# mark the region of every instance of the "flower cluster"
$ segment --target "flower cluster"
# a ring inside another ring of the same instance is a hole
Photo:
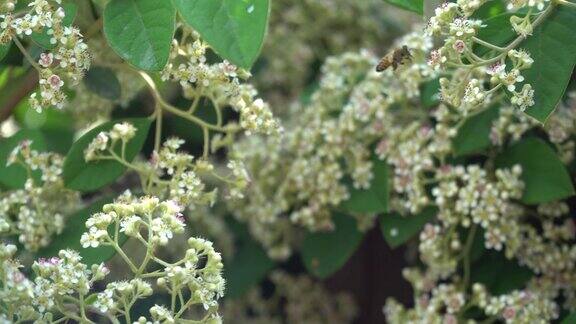
[[[91,216],[86,222],[87,231],[81,236],[81,243],[84,248],[112,247],[130,269],[132,279],[109,282],[103,291],[94,292],[96,282],[103,279],[111,272],[104,264],[86,265],[81,262],[82,258],[78,252],[70,250],[62,250],[57,257],[37,260],[32,266],[36,277],[30,280],[19,270],[20,264],[13,259],[16,249],[13,245],[0,244],[0,295],[3,301],[1,308],[5,320],[13,320],[51,322],[55,320],[71,320],[90,323],[93,317],[123,318],[130,323],[130,312],[135,303],[150,296],[158,290],[173,295],[171,306],[155,305],[149,310],[152,322],[175,323],[189,316],[201,314],[195,306],[203,308],[202,322],[219,321],[218,308],[218,299],[224,295],[224,280],[221,274],[223,266],[220,255],[212,248],[212,243],[203,239],[192,237],[188,239],[187,248],[182,257],[176,261],[162,259],[158,253],[159,248],[168,244],[175,233],[183,233],[185,224],[180,207],[171,201],[161,201],[153,197],[135,198],[127,191],[113,203],[105,205],[102,211]],[[133,257],[139,253],[130,252],[130,258],[123,249],[121,234],[139,241],[145,254],[142,260]],[[137,322],[150,322],[144,317],[140,317]],[[155,280],[155,286],[149,280]]]
[[[558,310],[556,306],[550,299],[536,291],[530,290],[515,291],[497,296],[490,296],[484,285],[475,283],[469,301],[457,286],[449,284],[440,284],[432,289],[426,287],[415,292],[415,306],[411,309],[407,309],[393,300],[389,300],[384,308],[388,323],[417,323],[422,322],[456,324],[462,322],[462,314],[466,307],[476,307],[488,316],[485,320],[490,321],[501,320],[506,323],[548,323],[558,317]]]
[[[295,276],[279,271],[275,271],[270,275],[270,279],[274,285],[274,296],[264,298],[259,290],[252,290],[248,292],[246,297],[241,300],[234,300],[228,301],[223,305],[225,319],[233,319],[237,322],[243,323],[350,323],[355,317],[357,312],[353,301],[349,295],[344,293],[332,294],[327,291],[318,283],[303,275]]]
[[[90,143],[84,152],[85,158],[87,162],[105,158],[109,155],[115,158],[119,159],[124,156],[125,148],[127,144],[135,135],[137,129],[131,124],[127,122],[123,122],[114,125],[110,131],[103,131],[97,134],[97,135]],[[121,151],[120,158],[116,152],[120,143]]]
[[[534,105],[534,91],[529,83],[521,84],[526,80],[520,72],[531,67],[533,60],[527,51],[515,48],[519,42],[515,40],[505,47],[500,47],[478,37],[481,28],[486,27],[481,20],[470,18],[484,2],[476,0],[462,0],[455,3],[446,3],[436,9],[435,14],[430,20],[426,30],[428,34],[441,37],[444,45],[430,53],[429,65],[437,70],[453,71],[449,74],[458,77],[444,77],[440,79],[442,100],[446,103],[466,113],[482,107],[493,96],[502,88],[510,94],[510,103],[519,110],[523,111]],[[515,10],[530,6],[530,13],[523,17],[513,16],[510,21],[511,25],[518,35],[517,40],[522,40],[532,33],[532,29],[543,20],[537,18],[532,20],[531,14],[536,6],[538,11],[544,10],[545,1],[509,1],[508,9]],[[536,15],[545,15],[545,12],[540,12]],[[546,10],[551,10],[550,5]]]
[[[30,148],[31,142],[25,139],[11,153],[8,159],[8,165],[20,165],[28,171],[29,177],[24,184],[24,188],[0,193],[0,235],[18,235],[18,240],[28,250],[35,251],[48,245],[54,235],[58,234],[64,229],[66,217],[80,207],[81,203],[79,195],[75,192],[65,188],[61,175],[63,160],[61,156],[53,153],[40,153]]]
[[[253,180],[246,194],[246,199],[232,203],[231,210],[236,217],[247,222],[253,235],[263,243],[272,257],[285,259],[291,252],[292,239],[296,237],[292,232],[301,226],[313,231],[331,230],[333,226],[330,210],[349,198],[349,189],[345,183],[348,178],[355,188],[370,187],[374,157],[370,145],[383,136],[384,132],[399,130],[391,116],[390,112],[398,102],[407,102],[419,98],[419,83],[433,76],[433,72],[424,62],[425,52],[431,48],[430,39],[414,32],[400,40],[397,44],[409,44],[416,60],[393,76],[391,70],[381,74],[372,71],[378,59],[364,50],[359,54],[349,53],[328,59],[322,69],[323,73],[318,91],[313,94],[309,106],[295,105],[290,113],[294,117],[285,123],[286,131],[283,139],[250,137],[233,145],[232,157],[244,161]]]
[[[391,35],[400,33],[414,17],[405,11],[396,9],[392,6],[384,6],[377,0],[351,1],[338,0],[283,0],[275,2],[271,9],[267,40],[264,45],[261,56],[265,68],[255,74],[257,88],[265,93],[267,99],[271,102],[276,114],[284,114],[283,108],[290,101],[301,95],[315,70],[317,62],[323,62],[328,56],[375,46],[379,48],[387,47],[391,41]]]
[[[185,98],[192,100],[189,112],[193,113],[202,97],[207,99],[214,108],[218,116],[217,126],[222,126],[222,108],[229,107],[240,114],[240,126],[249,134],[253,133],[274,134],[280,132],[280,126],[278,122],[273,116],[269,107],[261,98],[256,98],[257,92],[250,84],[241,84],[239,79],[246,79],[250,76],[249,72],[238,68],[225,60],[216,64],[208,63],[206,57],[208,46],[199,38],[198,34],[183,25],[179,27],[183,30],[184,35],[181,40],[174,39],[169,62],[162,72],[162,80],[169,80],[179,82],[183,89],[183,94]]]
[[[29,11],[22,16],[13,14],[14,6],[4,6],[4,11],[0,17],[0,44],[6,44],[13,40],[24,53],[25,57],[32,60],[30,55],[20,42],[19,38],[30,37],[37,34],[45,35],[49,42],[50,51],[41,53],[38,62],[30,61],[31,65],[39,71],[39,90],[31,95],[30,100],[31,106],[38,111],[48,107],[63,108],[67,98],[63,88],[66,79],[72,84],[76,84],[82,79],[84,74],[90,67],[91,60],[88,49],[79,30],[75,27],[67,25],[64,21],[66,14],[60,0],[36,0],[29,3]]]
[[[32,266],[35,275],[34,279],[29,279],[20,270],[21,265],[13,258],[17,250],[14,245],[0,244],[0,281],[2,289],[0,292],[3,302],[2,308],[3,320],[10,322],[14,320],[42,322],[50,322],[59,317],[81,321],[86,321],[86,305],[84,301],[88,296],[94,283],[103,279],[110,272],[103,264],[93,265],[89,267],[81,262],[81,257],[76,251],[68,250],[61,250],[57,257],[36,260]]]

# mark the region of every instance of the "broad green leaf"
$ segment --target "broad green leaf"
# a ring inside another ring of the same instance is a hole
[[[110,0],[104,11],[104,33],[110,45],[118,55],[136,67],[145,70],[161,70],[166,64],[168,60],[172,41],[175,30],[175,23],[176,11],[171,1],[147,0]]]
[[[10,42],[6,44],[0,44],[0,61],[7,55],[9,51],[11,46],[11,42]]]
[[[304,240],[302,247],[302,256],[305,266],[310,273],[320,278],[326,278],[341,268],[352,255],[359,245],[363,237],[363,233],[358,231],[356,221],[350,216],[338,213],[333,214],[335,226],[334,231],[325,233],[309,233]]]
[[[31,149],[39,151],[44,151],[46,146],[44,138],[41,132],[36,130],[23,129],[12,136],[4,139],[0,139],[0,184],[1,184],[11,189],[23,188],[25,182],[28,177],[26,168],[20,164],[13,164],[7,167],[7,159],[15,147],[25,140],[32,140]],[[39,171],[33,172],[33,177],[36,181],[40,181],[40,175]]]
[[[493,106],[475,115],[468,118],[458,129],[456,137],[452,141],[455,156],[461,156],[479,152],[491,146],[490,135],[493,122],[499,117],[499,109],[497,106]]]
[[[249,69],[257,58],[261,49],[267,27],[267,22],[269,14],[269,0],[173,0],[184,21],[196,30],[202,37],[220,56],[241,67]]]
[[[236,253],[230,262],[225,260],[224,275],[226,279],[226,298],[237,298],[241,297],[251,288],[264,279],[266,275],[274,266],[274,262],[269,259],[262,247],[251,238],[245,226],[237,222],[232,222],[232,229],[236,236]]]
[[[561,324],[572,324],[576,323],[576,312],[573,312],[567,316],[562,320]]]
[[[85,84],[88,89],[101,97],[111,100],[116,100],[120,98],[121,94],[121,87],[120,83],[113,70],[108,68],[95,66],[90,69],[86,74],[84,81]]]
[[[534,274],[527,268],[520,266],[516,260],[508,260],[502,253],[488,252],[472,265],[471,270],[471,281],[482,283],[487,287],[488,291],[495,295],[499,295],[507,293],[514,290],[523,288],[527,282]]]
[[[137,129],[135,137],[129,141],[126,147],[125,157],[128,162],[132,161],[140,151],[144,144],[151,124],[151,120],[146,118],[134,118],[118,121],[109,121],[94,128],[85,134],[74,143],[67,156],[64,162],[63,174],[64,182],[68,188],[80,191],[93,191],[111,183],[125,172],[126,167],[117,161],[105,160],[86,162],[84,156],[84,152],[87,147],[100,132],[110,130],[117,123],[124,121],[130,122]]]
[[[565,91],[572,75],[576,62],[576,10],[566,6],[559,5],[540,27],[536,28],[533,33],[521,46],[529,52],[534,60],[532,67],[522,73],[525,78],[525,83],[531,84],[534,90],[534,97],[535,105],[526,110],[527,114],[544,123],[557,106]]]
[[[497,157],[495,165],[499,168],[510,167],[516,164],[522,165],[522,179],[525,185],[524,193],[521,200],[527,204],[537,204],[544,203],[569,197],[575,194],[574,187],[567,169],[559,159],[556,153],[549,145],[539,138],[530,137],[523,140],[509,148]]]
[[[424,1],[422,0],[385,0],[385,1],[398,7],[407,10],[417,13],[421,15],[424,13]]]
[[[437,209],[433,207],[426,207],[423,211],[416,215],[412,215],[402,216],[396,213],[386,214],[382,214],[380,217],[380,227],[383,235],[387,243],[393,248],[395,248],[405,243],[420,232],[426,223],[431,222],[437,213]]]
[[[96,213],[101,211],[103,206],[114,201],[109,196],[98,200],[86,207],[69,216],[66,222],[66,227],[64,231],[53,239],[50,245],[37,252],[37,256],[46,258],[58,255],[59,251],[65,249],[72,249],[78,251],[82,258],[82,262],[88,265],[97,264],[104,262],[113,257],[117,253],[112,247],[106,246],[101,246],[97,248],[83,248],[79,241],[82,235],[86,230],[85,222],[91,216]],[[120,234],[119,241],[120,245],[127,240],[127,236]]]
[[[32,34],[31,39],[37,44],[44,49],[52,49],[56,46],[50,42],[51,36],[47,33],[49,29],[45,27],[42,32]],[[62,22],[64,26],[70,26],[73,22],[77,13],[77,6],[73,3],[67,3],[69,2],[61,4],[64,10],[65,16]]]
[[[344,210],[354,213],[373,213],[388,212],[389,186],[389,168],[386,162],[378,159],[379,158],[373,158],[373,177],[369,189],[356,189],[349,185],[350,194],[350,198],[339,205]]]

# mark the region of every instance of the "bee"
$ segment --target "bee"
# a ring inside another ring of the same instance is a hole
[[[393,70],[396,70],[398,66],[403,64],[407,61],[411,60],[412,56],[407,46],[405,45],[400,48],[397,48],[387,54],[383,57],[381,59],[376,67],[376,71],[379,72],[385,71],[387,69],[391,66],[393,67]]]

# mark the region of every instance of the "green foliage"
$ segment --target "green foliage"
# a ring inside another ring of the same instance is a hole
[[[491,145],[490,134],[493,122],[499,117],[499,106],[493,106],[477,114],[468,118],[458,129],[457,135],[452,141],[454,152],[457,157],[479,152],[487,148]]]
[[[529,137],[512,146],[497,157],[495,164],[498,168],[512,167],[513,165],[518,164],[522,166],[522,179],[525,185],[522,201],[527,204],[537,204],[549,202],[569,197],[575,194],[574,188],[569,174],[562,162],[559,159],[556,153],[549,145],[539,138]]]
[[[510,17],[513,15],[509,13],[504,13],[485,20],[485,25],[483,28],[479,29],[477,37],[483,40],[499,46],[503,46],[513,40],[517,35],[511,27],[510,24]],[[483,46],[479,45],[475,48],[475,52],[479,55],[483,55],[489,52],[491,50]]]
[[[145,0],[111,0],[104,10],[104,33],[110,45],[118,55],[136,67],[145,70],[161,70],[166,64],[168,60],[173,36],[175,31],[175,25],[176,11],[171,1]]]
[[[412,215],[402,216],[396,213],[386,214],[382,214],[379,219],[380,223],[380,228],[387,243],[393,248],[395,248],[405,243],[415,236],[421,231],[425,224],[433,220],[437,212],[437,208],[433,207],[426,207],[423,211],[416,215]]]
[[[302,257],[307,270],[314,275],[320,278],[327,278],[343,266],[357,248],[363,237],[363,233],[358,231],[356,222],[352,217],[335,212],[334,216],[335,230],[327,233],[311,233],[307,235],[302,245]]]
[[[571,324],[576,323],[576,312],[573,312],[567,316],[562,320],[561,324]]]
[[[519,265],[516,261],[507,259],[502,253],[490,252],[484,254],[478,261],[474,263],[472,267],[471,278],[472,282],[478,282],[484,284],[491,293],[497,295],[504,294],[516,289],[522,289],[528,281],[535,275],[530,270]]]
[[[116,161],[106,160],[101,160],[93,162],[86,162],[84,156],[84,151],[90,143],[100,132],[110,130],[119,120],[107,122],[92,129],[75,142],[66,157],[64,164],[63,176],[65,183],[68,188],[84,192],[93,191],[111,183],[125,172],[127,167]],[[146,118],[135,118],[123,120],[132,123],[137,130],[134,138],[132,138],[126,147],[125,157],[127,161],[131,162],[140,151],[144,144],[151,124],[151,120]]]
[[[25,167],[20,164],[15,164],[7,166],[7,160],[12,150],[23,141],[28,140],[32,141],[31,145],[31,149],[38,151],[44,151],[46,147],[44,137],[40,131],[27,129],[23,129],[18,132],[9,138],[0,140],[0,184],[11,189],[23,188],[25,182],[27,178],[27,171]],[[39,181],[40,177],[39,170],[33,172],[33,177],[35,181]]]
[[[568,85],[576,63],[576,21],[576,9],[560,5],[541,26],[535,29],[532,36],[527,39],[521,46],[530,53],[534,61],[533,66],[524,73],[526,83],[530,83],[535,91],[534,97],[535,105],[527,110],[527,114],[544,123],[559,103]]]
[[[439,98],[439,94],[440,88],[439,78],[426,82],[422,87],[421,90],[421,104],[426,108],[430,108],[436,105],[440,102]]]
[[[356,189],[349,185],[350,198],[340,204],[340,208],[351,213],[379,213],[388,211],[389,189],[389,168],[386,162],[375,158],[373,160],[373,177],[369,189]]]
[[[387,0],[385,1],[396,6],[400,8],[414,12],[421,15],[424,13],[424,1],[422,0]]]
[[[269,0],[173,0],[184,21],[195,29],[212,47],[219,55],[238,66],[249,69],[256,59],[261,49],[266,31],[269,12]]]
[[[97,248],[83,248],[80,242],[81,236],[86,230],[85,221],[92,215],[101,211],[104,205],[113,201],[111,197],[104,197],[93,202],[88,206],[69,216],[67,221],[67,225],[64,231],[60,234],[46,247],[37,252],[37,256],[46,258],[50,257],[57,256],[59,251],[65,249],[72,249],[79,252],[84,263],[88,265],[97,264],[104,262],[111,258],[116,254],[116,250],[109,246],[101,246]],[[127,236],[120,234],[119,239],[120,245],[127,240]]]
[[[0,61],[7,55],[10,49],[12,43],[10,42],[6,44],[0,44]]]
[[[95,66],[90,69],[87,73],[84,79],[84,83],[89,90],[104,98],[111,100],[116,100],[120,98],[121,94],[121,87],[120,83],[113,70],[108,68]]]
[[[524,72],[525,82],[531,84],[535,92],[534,95],[535,105],[527,109],[526,113],[544,123],[556,107],[562,97],[570,79],[576,63],[576,35],[573,31],[576,26],[576,11],[569,7],[559,6],[543,23],[534,30],[532,35],[520,44],[520,48],[525,49],[531,56],[534,61],[532,67]],[[513,14],[505,13],[486,20],[486,26],[479,31],[478,37],[494,44],[505,44],[518,36],[510,27],[510,18]],[[484,47],[480,47],[475,51],[481,55],[490,51]]]
[[[44,49],[52,49],[56,46],[50,42],[52,36],[47,33],[48,29],[45,27],[42,32],[38,33],[34,33],[32,36],[32,40],[37,44]],[[62,22],[64,26],[70,26],[73,22],[76,16],[77,12],[77,6],[73,3],[63,3],[62,7],[65,13],[65,16]]]
[[[226,265],[224,272],[224,276],[227,280],[226,295],[229,298],[240,298],[251,288],[264,279],[266,275],[274,266],[274,262],[270,260],[260,245],[252,239],[245,225],[239,223],[231,220],[232,230],[236,236],[235,254],[232,260],[225,260]]]

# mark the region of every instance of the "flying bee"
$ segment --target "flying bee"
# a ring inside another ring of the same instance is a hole
[[[383,57],[381,59],[376,67],[376,71],[379,72],[385,71],[387,69],[391,66],[393,67],[393,70],[396,70],[398,66],[403,64],[407,61],[411,60],[412,56],[407,46],[405,45],[400,48],[397,48],[387,54]]]

